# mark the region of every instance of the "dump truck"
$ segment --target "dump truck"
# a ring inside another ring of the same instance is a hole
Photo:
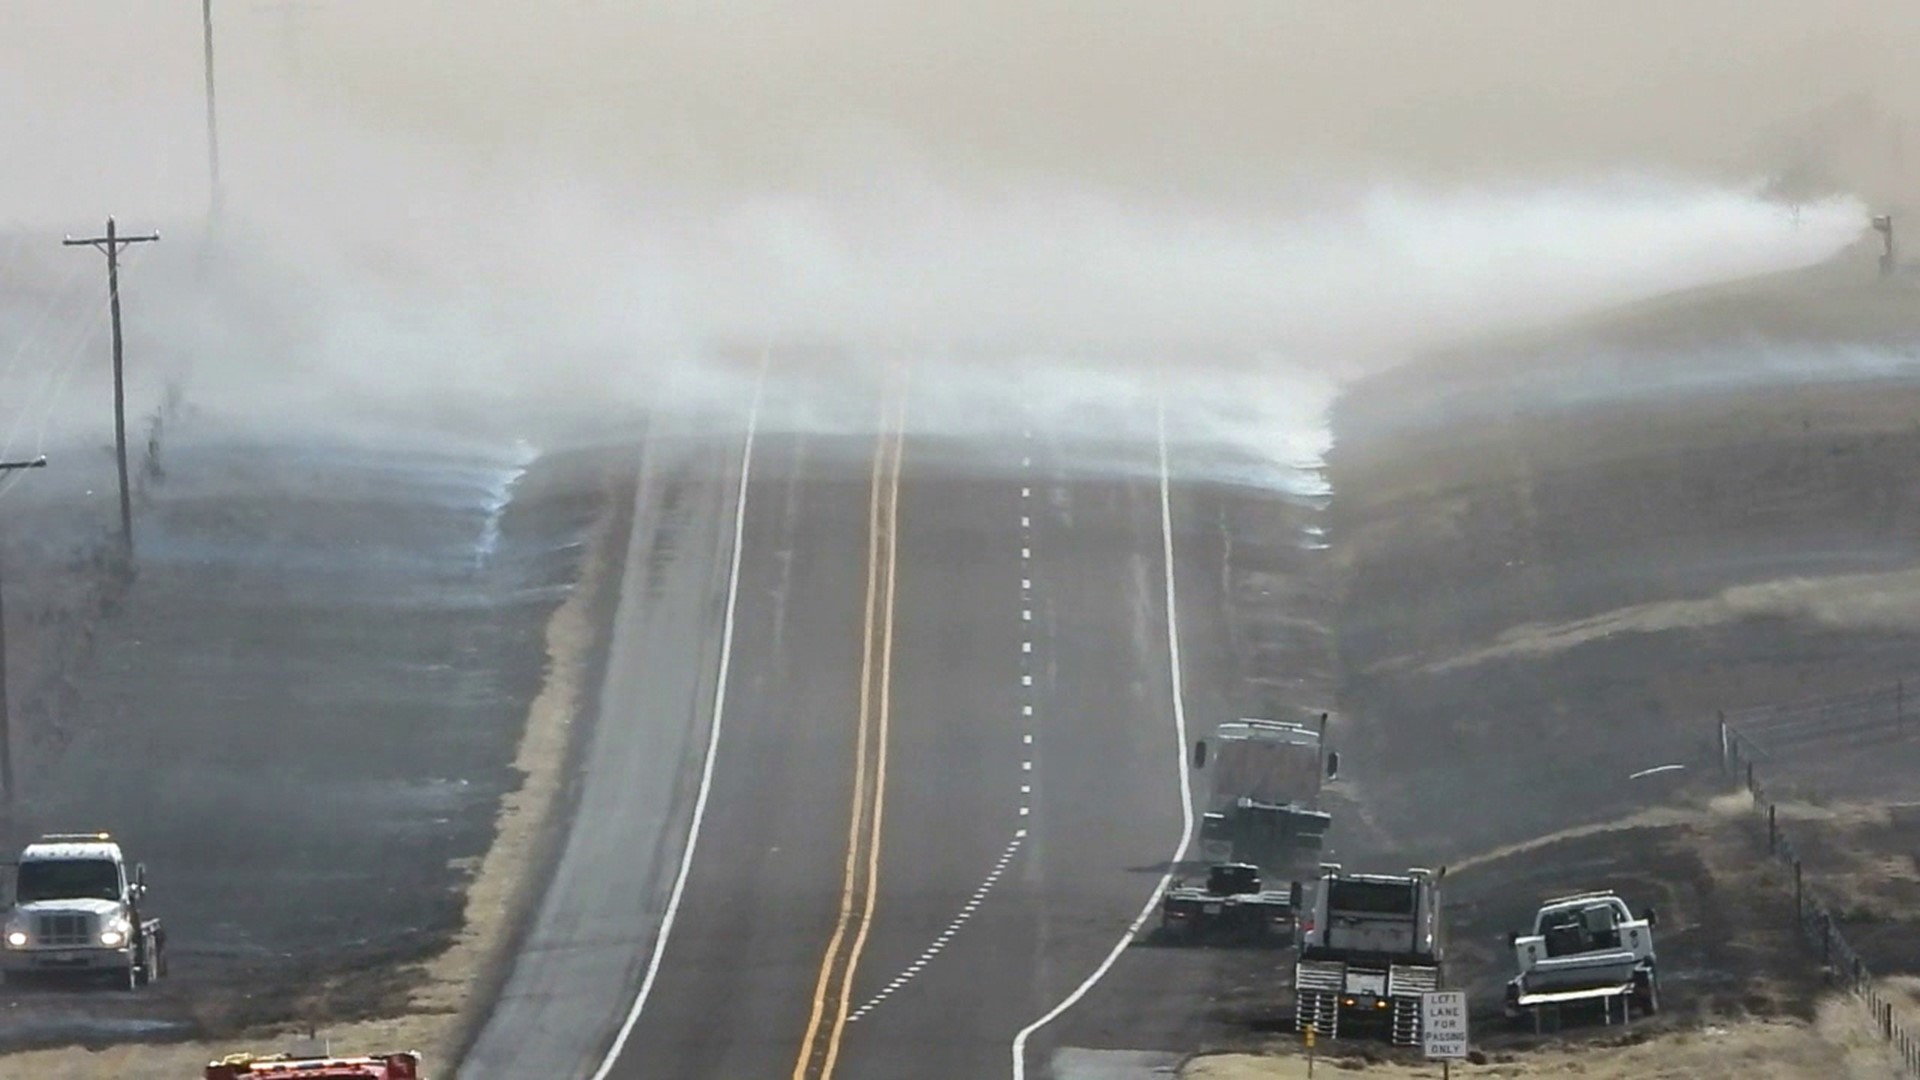
[[[1655,912],[1649,907],[1636,919],[1623,899],[1613,892],[1597,891],[1549,899],[1538,908],[1529,933],[1508,935],[1517,971],[1506,987],[1505,1014],[1512,1023],[1530,1022],[1537,1032],[1549,1021],[1556,1026],[1567,1008],[1599,1006],[1606,1023],[1629,1021],[1632,1010],[1648,1016],[1658,1011],[1658,984],[1654,934]]]
[[[1176,880],[1163,896],[1161,926],[1163,938],[1176,942],[1221,941],[1278,946],[1293,943],[1301,890],[1297,882],[1284,891],[1265,888],[1258,868],[1249,864],[1228,863],[1211,866],[1203,884]]]
[[[1206,808],[1200,822],[1200,855],[1209,864],[1242,863],[1259,867],[1272,880],[1308,877],[1321,857],[1332,816],[1317,808],[1323,780],[1337,777],[1339,756],[1324,746],[1328,715],[1322,712],[1317,728],[1287,721],[1248,719],[1219,724],[1210,739],[1196,742],[1191,756],[1194,769],[1208,771]]]
[[[160,920],[143,911],[147,888],[144,865],[128,865],[120,845],[106,832],[44,835],[23,848],[14,870],[11,905],[0,920],[0,974],[13,980],[27,975],[104,974],[131,990],[162,977],[166,968],[166,936]]]
[[[335,1056],[325,1052],[315,1055],[298,1052],[258,1056],[248,1053],[233,1054],[208,1064],[203,1071],[203,1080],[424,1080],[421,1054],[413,1051],[395,1051],[367,1055]]]
[[[1310,1026],[1320,1038],[1380,1038],[1397,1046],[1417,1045],[1421,1039],[1421,994],[1441,988],[1440,883],[1446,873],[1416,867],[1399,874],[1347,873],[1339,864],[1323,864],[1299,930],[1299,950],[1295,968],[1296,1022],[1302,1032]]]

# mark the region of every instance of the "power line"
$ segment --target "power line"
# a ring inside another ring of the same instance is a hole
[[[0,372],[0,382],[10,376],[21,358],[52,320],[54,312],[70,299],[79,295],[72,287],[82,271],[81,267],[75,265],[56,290],[56,299],[43,308],[40,317],[34,322],[13,352],[6,365]]]
[[[27,424],[36,423],[30,454],[43,452],[52,409],[74,376],[85,351],[108,319],[107,309],[94,310],[91,318],[81,321],[82,310],[87,304],[82,290],[66,288],[84,269],[76,264],[58,300],[44,309],[31,336],[23,341],[5,368],[0,370],[0,384],[11,378],[19,360],[42,335],[43,324],[52,323],[66,330],[45,352],[56,359],[40,371],[30,390],[22,397],[0,443],[0,458],[12,452]],[[143,249],[135,249],[126,260],[129,270],[140,265]],[[0,476],[0,496],[10,487],[6,476]]]
[[[66,329],[56,341],[50,341],[46,353],[53,359],[31,381],[30,389],[23,394],[6,427],[4,440],[0,440],[0,456],[5,456],[14,451],[26,430],[44,415],[49,394],[68,378],[80,359],[82,351],[106,321],[107,314],[103,309],[86,320],[77,309],[60,315]],[[44,449],[41,435],[34,434],[32,452],[37,453]],[[0,383],[8,382],[12,371],[0,372]],[[0,493],[5,491],[5,478],[0,476]]]

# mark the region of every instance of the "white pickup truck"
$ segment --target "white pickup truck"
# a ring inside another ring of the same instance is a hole
[[[1644,1016],[1658,1011],[1658,982],[1653,930],[1656,915],[1651,908],[1635,919],[1625,902],[1613,892],[1592,892],[1552,899],[1539,906],[1530,934],[1509,934],[1517,969],[1506,990],[1506,1015],[1514,1021],[1531,1019],[1537,1029],[1547,1014],[1557,1020],[1563,1007],[1585,1003],[1601,1005],[1610,1024],[1617,1001],[1623,1023],[1635,1007]]]

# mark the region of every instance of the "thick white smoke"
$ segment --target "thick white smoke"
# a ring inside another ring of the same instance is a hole
[[[327,419],[459,404],[571,409],[739,401],[758,349],[828,348],[851,358],[852,371],[907,357],[922,367],[919,423],[963,427],[1012,392],[1067,422],[1106,402],[1174,389],[1247,439],[1323,399],[1332,380],[1477,334],[1541,323],[1664,291],[1817,262],[1859,235],[1866,208],[1842,198],[1787,208],[1748,186],[1659,166],[1644,147],[1598,173],[1568,132],[1505,131],[1463,90],[1434,139],[1489,148],[1484,168],[1436,170],[1410,146],[1397,169],[1385,86],[1287,88],[1288,70],[1230,48],[1238,38],[1318,55],[1299,34],[1374,48],[1364,23],[1302,26],[1249,3],[1209,21],[1153,17],[1089,40],[1084,18],[1061,12],[921,19],[855,4],[819,20],[762,12],[741,17],[422,3],[313,11],[286,37],[261,13],[223,7],[223,127],[229,215],[215,257],[197,247],[205,201],[196,20],[158,3],[103,20],[89,10],[0,0],[16,29],[0,72],[0,141],[14,148],[0,182],[35,282],[66,280],[56,239],[115,211],[129,228],[159,227],[171,237],[127,282],[140,348],[190,362],[196,398],[254,412]],[[817,376],[789,388],[822,423],[847,424],[832,380]],[[61,360],[28,339],[11,342],[26,368]],[[1493,63],[1521,57],[1480,32]],[[1133,85],[1142,70],[1156,71],[1156,96]]]

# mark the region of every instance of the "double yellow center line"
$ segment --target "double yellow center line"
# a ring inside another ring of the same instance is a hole
[[[855,972],[873,921],[886,782],[900,477],[904,446],[904,394],[886,409],[876,446],[870,486],[868,565],[851,820],[838,920],[819,970],[808,1025],[792,1075],[793,1080],[825,1080],[833,1074],[849,1013]]]

